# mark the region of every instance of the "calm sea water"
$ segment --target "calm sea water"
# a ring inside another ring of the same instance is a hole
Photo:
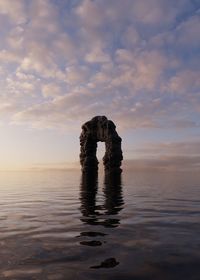
[[[200,279],[200,175],[191,173],[177,173],[123,172],[122,176],[106,177],[100,175],[98,179],[94,177],[82,177],[79,171],[48,171],[40,172],[14,172],[0,173],[0,279],[35,279],[39,280],[102,279],[130,279],[145,280]]]

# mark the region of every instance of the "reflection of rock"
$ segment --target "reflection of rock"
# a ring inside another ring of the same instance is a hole
[[[105,142],[106,147],[106,151],[103,160],[104,166],[106,171],[111,171],[115,170],[118,172],[122,170],[120,168],[122,159],[123,159],[121,147],[121,139],[117,133],[115,129],[116,127],[114,123],[110,120],[109,120],[104,116],[96,116],[82,126],[82,132],[80,136],[80,143],[81,147],[80,158],[80,162],[82,166],[82,170],[85,171],[93,169],[96,170],[98,169],[98,161],[96,155],[97,146],[97,142],[102,141],[100,142]]]
[[[95,206],[96,208],[96,197],[98,182],[98,174],[97,172],[94,172],[90,173],[82,173],[81,184],[80,198],[81,202],[81,211],[84,217],[88,217],[94,215],[96,211]],[[90,219],[88,219],[87,222],[90,223]]]
[[[105,201],[104,206],[108,217],[104,222],[105,226],[108,227],[115,227],[119,226],[120,222],[119,216],[117,215],[122,208],[123,210],[123,204],[124,204],[123,200],[121,182],[121,175],[122,174],[113,172],[115,173],[110,172],[112,173],[105,173],[104,183],[104,187],[103,192],[104,190]],[[115,215],[115,216],[111,218],[110,215]]]
[[[97,246],[101,246],[102,244],[102,242],[100,241],[93,240],[91,241],[81,241],[80,244],[83,245],[95,247]]]
[[[103,236],[107,235],[107,234],[99,232],[89,231],[87,232],[81,232],[80,236],[95,237],[99,236]]]
[[[76,236],[80,239],[79,243],[84,246],[96,247],[104,246],[107,242],[106,237],[108,233],[104,233],[99,231],[100,227],[107,228],[115,228],[120,224],[120,220],[118,216],[119,211],[123,208],[123,201],[121,183],[121,172],[114,173],[110,172],[105,172],[103,193],[104,191],[105,201],[100,205],[96,205],[96,197],[98,186],[98,174],[97,170],[92,170],[95,172],[89,172],[84,172],[82,173],[80,194],[81,210],[82,215],[81,220],[84,223],[90,226],[86,231],[81,232],[79,236]],[[119,264],[119,262],[114,257],[103,260],[99,265],[92,266],[90,267],[94,269],[105,268],[113,268]]]
[[[111,258],[107,259],[100,263],[102,264],[95,266],[90,267],[95,269],[102,268],[112,268],[118,265],[120,263],[118,262],[117,262],[115,258]]]
[[[120,220],[117,214],[123,207],[124,202],[123,202],[121,182],[121,173],[105,173],[104,182],[104,186],[103,190],[105,198],[104,205],[96,205],[96,197],[98,185],[98,173],[96,172],[91,173],[83,172],[82,175],[80,196],[82,217],[81,220],[85,223],[92,225],[100,225],[107,228],[117,227],[120,223]],[[102,214],[105,217],[102,221]]]
[[[114,173],[116,172],[112,173],[105,174],[104,183],[104,189],[103,189],[105,197],[105,204],[106,214],[111,215],[116,215],[123,207],[124,202],[123,201],[122,191],[121,182],[121,174],[119,173]]]

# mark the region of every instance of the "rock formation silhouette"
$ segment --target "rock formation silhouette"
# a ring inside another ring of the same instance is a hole
[[[82,125],[82,131],[80,137],[80,144],[81,148],[80,153],[80,162],[82,167],[82,171],[85,172],[98,170],[98,161],[96,156],[97,144],[98,141],[105,142],[106,151],[103,159],[104,167],[106,172],[121,172],[121,162],[123,158],[121,147],[121,139],[116,131],[116,127],[114,123],[110,120],[109,120],[104,116],[97,116]]]

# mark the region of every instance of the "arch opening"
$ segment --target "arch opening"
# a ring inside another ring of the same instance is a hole
[[[106,146],[105,142],[98,141],[97,144],[97,148],[96,155],[98,162],[100,170],[101,168],[102,170],[103,164],[103,159],[105,155],[106,150]]]
[[[80,144],[81,148],[80,155],[80,161],[83,171],[94,170],[98,170],[97,147],[97,142],[105,142],[105,153],[103,157],[103,162],[105,171],[121,171],[120,167],[122,159],[123,159],[121,147],[121,139],[117,133],[115,124],[110,120],[109,120],[104,116],[97,116],[82,125],[82,131],[80,137]]]

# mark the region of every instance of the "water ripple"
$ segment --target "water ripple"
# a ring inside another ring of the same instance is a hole
[[[200,200],[198,199],[200,190],[197,186],[197,182],[187,185],[177,175],[168,180],[158,176],[139,175],[136,179],[133,174],[123,178],[119,176],[113,177],[82,176],[74,172],[36,173],[15,175],[7,180],[0,178],[0,205],[1,209],[0,216],[0,279],[35,279],[39,280],[50,279],[146,279],[164,279],[169,280],[192,279],[193,271],[197,276],[196,280],[200,274],[197,266],[200,262],[200,234],[199,218],[200,214]],[[187,278],[177,272],[176,267],[181,267],[185,272],[191,269],[191,273],[186,273]],[[155,278],[148,278],[151,274]],[[103,276],[98,273],[103,272]]]

